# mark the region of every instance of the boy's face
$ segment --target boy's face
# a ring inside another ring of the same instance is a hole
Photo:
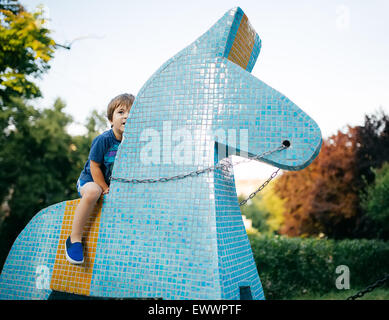
[[[112,127],[115,132],[121,135],[122,135],[124,131],[125,125],[130,109],[125,106],[120,106],[114,110],[112,118],[112,122],[110,119],[110,124],[114,127]]]

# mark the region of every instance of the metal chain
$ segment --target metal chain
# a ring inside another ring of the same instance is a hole
[[[218,169],[227,170],[235,165],[238,165],[242,163],[245,163],[251,160],[258,160],[266,156],[275,152],[280,151],[288,147],[284,145],[281,145],[273,150],[267,151],[263,153],[247,159],[242,160],[238,162],[233,165],[232,162],[222,163],[220,161],[216,164],[212,166],[203,169],[197,170],[184,174],[168,177],[153,178],[139,179],[128,179],[117,177],[111,177],[110,180],[128,183],[135,183],[133,184],[142,183],[149,183],[166,182],[174,180],[178,180],[183,179],[189,177],[195,177],[206,172],[210,172]],[[241,201],[239,205],[241,206],[245,204],[249,199],[251,199],[260,191],[276,176],[280,169],[278,168],[262,185],[245,200]]]
[[[256,196],[256,194],[266,187],[272,179],[274,179],[277,175],[280,169],[279,167],[277,170],[273,172],[269,178],[256,190],[250,194],[248,198],[243,200],[239,203],[239,206],[243,206],[244,205],[250,200]]]
[[[372,291],[376,288],[382,285],[387,281],[389,280],[389,274],[385,274],[384,278],[377,280],[374,284],[370,285],[364,289],[360,291],[354,295],[347,298],[346,300],[354,300],[363,296],[367,293]]]

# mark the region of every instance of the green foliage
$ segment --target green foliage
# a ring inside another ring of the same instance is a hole
[[[274,183],[278,180],[274,180],[267,184],[269,185],[260,192],[262,196],[260,200],[261,200],[258,204],[258,209],[262,212],[266,212],[266,223],[270,232],[275,233],[280,229],[284,222],[284,214],[285,208],[284,206],[285,200],[281,199],[274,191]]]
[[[13,12],[9,10],[0,9],[0,97],[4,104],[8,103],[11,97],[20,97],[29,98],[38,97],[42,94],[35,83],[31,81],[31,77],[38,77],[49,69],[49,61],[53,57],[55,45],[54,40],[50,38],[50,31],[44,27],[44,21],[41,11],[30,13],[23,10],[17,10]],[[8,8],[2,5],[1,8]]]
[[[267,299],[287,299],[307,293],[323,294],[336,289],[335,284],[336,279],[339,275],[335,273],[336,267],[340,265],[347,265],[350,270],[350,296],[358,288],[365,287],[379,279],[386,273],[389,259],[389,243],[378,240],[338,240],[289,238],[281,236],[269,237],[249,234],[254,257]]]
[[[77,197],[74,185],[80,171],[74,164],[76,158],[72,149],[72,137],[66,132],[66,126],[72,121],[71,117],[63,112],[65,105],[60,99],[56,100],[52,108],[38,111],[21,100],[14,98],[9,105],[9,125],[3,132],[1,141],[3,142],[0,152],[0,201],[3,205],[0,211],[0,219],[1,257],[5,254],[13,240],[30,219],[41,209],[55,203],[71,198]]]
[[[247,202],[241,209],[242,214],[246,216],[246,218],[251,219],[253,228],[257,229],[262,234],[274,234],[281,228],[284,219],[283,215],[284,211],[284,202],[274,191],[274,179],[271,183],[252,199]],[[238,201],[242,201],[245,197],[240,196]]]
[[[19,0],[0,0],[0,10],[8,10],[14,13],[14,14],[18,14],[19,12],[24,10],[24,7],[17,1]]]
[[[372,169],[375,176],[375,180],[372,184],[368,186],[366,194],[361,195],[362,200],[361,204],[367,215],[371,220],[375,222],[378,228],[379,236],[385,233],[389,235],[389,162],[385,162],[381,169]]]
[[[270,229],[266,221],[267,221],[269,214],[264,210],[260,208],[260,204],[262,200],[262,195],[258,194],[252,199],[248,201],[245,205],[241,207],[241,211],[244,216],[252,221],[252,227],[256,229],[261,233],[268,233]],[[245,198],[239,195],[239,202]]]
[[[38,111],[21,100],[14,98],[9,105],[8,120],[9,126],[4,130],[0,141],[3,141],[0,151],[0,201],[3,205],[0,210],[0,258],[0,266],[2,265],[14,240],[31,218],[42,209],[52,204],[79,197],[75,187],[76,182],[88,156],[92,139],[97,135],[96,130],[101,129],[104,122],[101,115],[95,110],[88,119],[87,126],[89,130],[87,135],[73,137],[68,133],[66,128],[72,121],[72,117],[64,112],[65,105],[62,100],[57,99],[52,108]]]
[[[98,135],[104,131],[108,130],[107,121],[107,116],[105,112],[100,112],[96,110],[92,110],[90,115],[87,119],[86,126],[85,126],[88,132],[88,137],[91,141]]]

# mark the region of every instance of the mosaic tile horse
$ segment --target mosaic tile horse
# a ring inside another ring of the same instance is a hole
[[[222,158],[232,152],[245,157],[256,155],[276,148],[287,141],[289,148],[266,155],[262,161],[287,170],[299,170],[307,166],[318,154],[321,144],[321,133],[316,123],[286,97],[250,74],[261,48],[261,42],[240,7],[229,11],[200,38],[169,60],[156,71],[138,93],[125,128],[124,138],[117,155],[109,194],[98,203],[90,219],[84,235],[85,251],[85,263],[79,266],[71,265],[65,261],[63,244],[70,231],[74,209],[80,200],[66,201],[43,209],[28,224],[15,241],[0,276],[0,299],[48,299],[53,292],[59,291],[97,297],[160,297],[166,299],[237,299],[242,298],[265,299],[237,200],[233,171],[227,167],[182,179],[153,183],[136,183],[118,179],[143,179],[173,176],[212,166],[219,161],[229,162],[229,158]]]

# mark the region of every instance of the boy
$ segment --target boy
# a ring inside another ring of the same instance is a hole
[[[118,147],[121,142],[126,121],[131,107],[135,99],[134,95],[128,94],[122,94],[112,99],[107,108],[107,116],[112,128],[94,139],[91,145],[90,154],[77,182],[77,189],[81,197],[82,197],[75,211],[74,216],[71,234],[66,241],[65,245],[66,257],[69,262],[73,264],[81,264],[84,260],[83,255],[82,236],[83,230],[90,215],[98,199],[109,192],[109,182],[115,157]]]

